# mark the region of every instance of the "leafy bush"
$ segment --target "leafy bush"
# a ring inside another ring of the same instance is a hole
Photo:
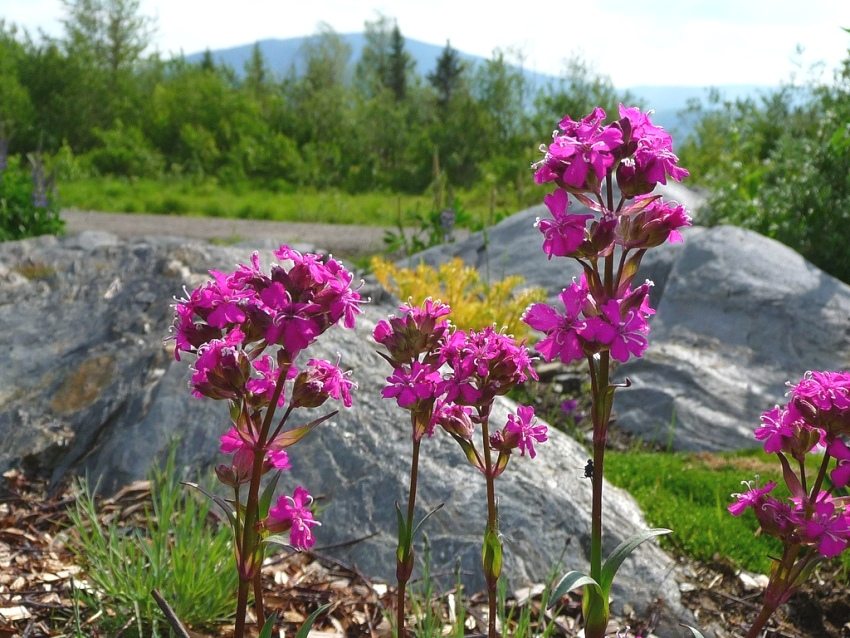
[[[163,468],[153,470],[151,477],[151,509],[145,510],[141,528],[131,528],[117,520],[101,522],[90,486],[81,480],[79,497],[69,511],[73,529],[70,545],[99,598],[88,600],[89,604],[101,605],[109,611],[104,616],[107,630],[126,626],[145,636],[167,635],[165,619],[150,593],[155,587],[171,605],[178,617],[189,625],[206,626],[222,621],[231,615],[235,605],[236,573],[232,566],[232,552],[229,529],[225,526],[211,527],[207,522],[210,512],[209,500],[187,492],[188,488],[181,485],[172,449]]]
[[[49,196],[43,173],[43,167],[39,164],[35,180],[30,172],[23,167],[23,159],[10,157],[6,170],[0,170],[0,241],[13,240],[39,235],[60,233],[64,227],[55,198]]]
[[[131,177],[152,177],[161,173],[164,163],[162,156],[152,147],[140,129],[136,126],[124,126],[119,120],[111,130],[95,129],[95,134],[102,145],[89,152],[87,157],[94,169],[105,175],[123,175]]]
[[[724,103],[714,94],[710,109],[694,110],[700,116],[694,133],[682,149],[682,162],[714,195],[701,222],[711,224],[727,223],[746,227],[776,239],[793,248],[822,269],[846,282],[850,282],[850,180],[850,64],[849,58],[832,85],[788,86],[759,100],[742,100]]]
[[[493,325],[498,329],[504,327],[508,334],[514,334],[517,338],[530,336],[530,329],[519,320],[528,304],[546,299],[546,292],[541,288],[519,288],[525,282],[521,276],[512,276],[493,282],[484,281],[476,269],[465,265],[459,257],[441,265],[436,269],[421,262],[415,269],[399,268],[392,263],[377,256],[371,262],[372,269],[379,282],[388,290],[403,300],[411,299],[413,304],[420,304],[428,297],[438,298],[452,308],[452,320],[461,329],[479,329]]]

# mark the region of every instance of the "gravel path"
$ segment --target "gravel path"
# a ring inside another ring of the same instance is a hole
[[[380,227],[317,223],[264,221],[258,220],[162,215],[94,212],[67,209],[60,212],[68,233],[72,234],[87,230],[106,231],[123,238],[156,235],[167,235],[235,243],[242,241],[260,239],[269,244],[308,244],[314,248],[348,258],[381,252],[384,248],[383,236],[387,229]]]

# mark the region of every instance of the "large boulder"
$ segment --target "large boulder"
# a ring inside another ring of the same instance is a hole
[[[0,244],[0,345],[7,356],[0,372],[0,471],[18,466],[50,476],[56,483],[71,474],[86,473],[108,491],[146,474],[174,438],[179,438],[178,460],[198,471],[221,461],[217,442],[228,421],[225,403],[189,397],[187,361],[176,362],[162,338],[168,335],[172,297],[205,279],[208,268],[226,269],[248,258],[249,250],[149,238],[124,242],[101,232],[62,239],[45,238]],[[352,409],[345,409],[292,449],[293,470],[281,481],[287,492],[302,483],[319,499],[322,524],[317,537],[324,552],[356,566],[370,576],[394,581],[395,500],[404,501],[410,454],[410,426],[404,411],[379,397],[388,366],[376,353],[369,335],[376,322],[395,307],[377,287],[354,332],[334,328],[309,353],[335,359],[352,368],[359,386]],[[554,430],[535,460],[516,457],[497,485],[507,556],[504,573],[514,586],[543,581],[558,560],[567,568],[588,569],[591,483],[581,478],[588,453],[572,439]],[[486,515],[484,483],[448,436],[424,441],[418,507],[419,516],[441,503],[446,505],[427,522],[434,573],[450,573],[457,562],[468,587],[480,588],[480,543]],[[640,607],[662,597],[671,613],[685,617],[671,572],[672,560],[652,543],[645,543],[624,565],[614,593],[616,609],[627,601]],[[621,490],[606,485],[606,549],[647,526],[634,500]],[[495,422],[502,422],[511,406],[505,399],[496,405]]]
[[[651,321],[650,347],[643,358],[618,367],[616,379],[631,378],[632,388],[618,392],[615,402],[617,424],[640,437],[681,450],[726,450],[755,446],[752,434],[762,412],[783,400],[785,381],[798,379],[807,369],[847,369],[850,364],[850,287],[825,273],[782,244],[751,231],[725,226],[687,229],[684,244],[667,244],[647,252],[637,279],[652,278],[651,302],[658,312]],[[547,259],[541,249],[542,237],[534,225],[535,219],[548,213],[542,204],[518,213],[483,233],[476,233],[463,241],[426,250],[408,260],[435,265],[456,256],[496,278],[517,274],[524,277],[528,285],[543,286],[557,306],[557,294],[581,270],[575,261],[562,258]],[[679,200],[699,206],[700,199],[680,187],[673,193]],[[587,212],[573,203],[570,210]]]

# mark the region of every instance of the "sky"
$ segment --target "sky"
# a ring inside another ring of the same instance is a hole
[[[826,81],[850,48],[850,35],[841,29],[850,26],[850,0],[629,0],[534,2],[463,0],[140,0],[142,14],[154,18],[153,48],[166,55],[232,47],[269,38],[286,38],[313,34],[322,21],[340,33],[363,31],[363,23],[380,15],[396,19],[403,36],[440,45],[449,40],[454,48],[488,58],[495,49],[520,52],[525,67],[558,76],[571,56],[580,56],[597,72],[609,76],[618,88],[646,85],[715,86],[733,84],[776,85],[793,77],[802,80],[819,71]],[[0,0],[0,17],[35,34],[40,30],[52,36],[61,36],[64,11],[61,0]]]

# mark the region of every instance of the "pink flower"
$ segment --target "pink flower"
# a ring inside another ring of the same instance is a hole
[[[325,360],[315,359],[309,359],[306,367],[297,377],[293,388],[292,403],[293,407],[317,407],[323,404],[329,397],[342,401],[345,407],[351,407],[352,403],[351,390],[357,386],[350,379],[350,372],[344,372],[337,366]]]
[[[402,366],[393,370],[393,374],[387,378],[388,383],[382,391],[382,397],[387,398],[396,398],[399,406],[403,408],[410,408],[422,401],[435,399],[439,394],[439,387],[442,379],[439,373],[433,366],[424,364],[414,360],[409,366]]]
[[[544,158],[535,174],[535,182],[540,183],[556,180],[562,181],[566,186],[579,190],[598,191],[601,182],[607,171],[616,162],[612,151],[623,143],[622,130],[613,126],[603,127],[602,123],[606,115],[603,109],[597,108],[578,123],[567,117],[563,118],[559,125],[564,134],[555,133]]]
[[[256,444],[255,435],[239,431],[236,427],[232,427],[220,437],[220,452],[234,455],[231,463],[236,480],[241,483],[249,480],[253,471]],[[270,469],[287,470],[292,467],[288,455],[284,450],[267,449],[264,458],[264,472]]]
[[[625,313],[621,313],[622,300],[613,299],[602,305],[602,315],[589,318],[587,324],[587,339],[599,342],[608,346],[612,357],[621,362],[625,362],[632,356],[641,357],[648,346],[648,338],[649,326],[646,320],[646,313],[639,308],[628,309]]]
[[[569,203],[567,192],[562,189],[558,189],[544,197],[544,201],[552,215],[553,219],[537,219],[535,226],[544,234],[543,250],[550,259],[554,256],[572,256],[585,240],[587,220],[593,218],[593,214],[570,214],[566,213]]]
[[[766,494],[770,493],[776,486],[775,482],[771,481],[761,488],[750,488],[746,493],[731,495],[736,498],[736,502],[728,506],[728,511],[734,516],[740,516],[749,506],[758,509],[765,499]],[[749,487],[749,483],[743,483]]]
[[[375,341],[386,347],[393,362],[399,365],[417,360],[423,355],[428,362],[438,357],[437,351],[440,347],[441,341],[448,331],[449,323],[445,318],[451,313],[450,307],[429,297],[425,299],[421,307],[404,304],[400,307],[401,315],[398,317],[392,316],[387,320],[380,320],[372,333]]]
[[[443,401],[439,401],[435,406],[433,411],[431,423],[431,429],[438,425],[448,432],[456,435],[465,440],[471,440],[474,432],[474,425],[472,421],[473,410],[469,407]]]
[[[850,483],[850,448],[840,439],[834,439],[827,449],[828,454],[836,458],[837,462],[836,466],[831,472],[830,477],[833,484],[837,487],[843,487]]]
[[[204,344],[198,349],[190,384],[196,397],[204,396],[215,399],[238,400],[245,392],[245,382],[249,375],[250,363],[240,348],[245,337],[239,328],[235,328],[223,339],[213,339]]]
[[[804,540],[817,545],[818,552],[827,558],[836,556],[846,549],[850,540],[850,511],[836,508],[835,502],[826,492],[822,492],[816,500],[811,518],[803,522],[804,528]]]
[[[246,388],[254,397],[258,398],[267,403],[271,401],[278,380],[281,372],[271,355],[265,355],[256,359],[252,363],[253,370],[260,376],[251,378],[246,384]],[[287,369],[287,380],[295,378],[298,372],[297,368],[291,364]],[[284,393],[281,393],[277,403],[278,407],[284,405],[285,401]]]
[[[582,314],[582,308],[587,299],[588,291],[582,284],[574,282],[560,293],[560,298],[565,311],[562,315],[549,305],[542,303],[534,304],[528,308],[522,317],[522,321],[534,329],[545,333],[546,337],[534,346],[547,362],[557,358],[567,364],[585,357],[581,337],[588,324]]]
[[[518,405],[517,414],[508,414],[508,420],[505,426],[505,440],[515,439],[522,455],[528,454],[531,458],[535,458],[536,454],[534,447],[534,442],[544,442],[548,440],[547,426],[543,424],[535,424],[534,408],[530,406]]]
[[[304,487],[298,486],[294,491],[292,496],[281,496],[273,507],[269,511],[265,527],[271,531],[282,531],[289,530],[290,544],[294,547],[300,549],[308,549],[315,544],[315,538],[312,532],[312,528],[321,524],[314,517],[310,507],[313,499]]]

